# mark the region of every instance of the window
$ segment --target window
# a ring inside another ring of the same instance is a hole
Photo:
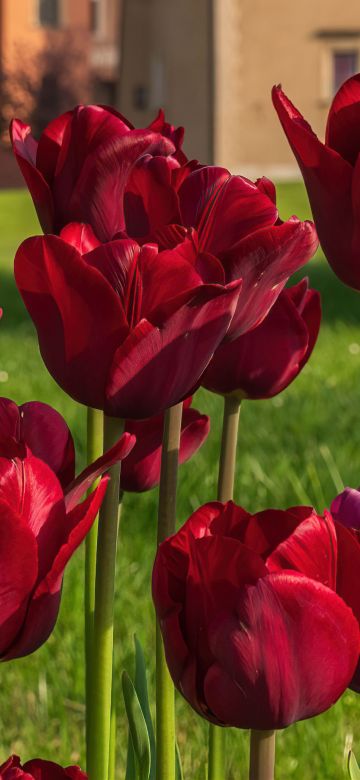
[[[59,23],[59,0],[39,0],[38,10],[39,16],[39,23],[44,26],[58,27]]]
[[[92,33],[97,33],[100,28],[100,0],[90,0],[90,29]]]
[[[354,75],[358,70],[358,51],[349,49],[350,50],[337,51],[333,51],[333,92],[336,93],[345,80]]]

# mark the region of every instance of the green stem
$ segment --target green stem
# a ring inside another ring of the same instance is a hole
[[[93,629],[95,602],[96,551],[97,547],[98,519],[96,520],[86,537],[85,544],[85,581],[84,592],[85,630],[85,664],[86,686],[86,732],[88,735],[89,725],[88,719],[91,707],[90,702],[92,674],[92,661]],[[101,411],[90,408],[87,409],[87,465],[96,460],[101,454],[103,450],[103,415]]]
[[[156,780],[175,780],[175,710],[174,687],[167,667],[160,629],[157,623],[156,632],[156,744],[157,748],[156,769]],[[168,410],[165,415],[162,458],[159,497],[158,520],[158,544],[175,532],[176,516],[176,498],[177,478],[182,412],[181,403]]]
[[[89,780],[108,780],[109,770],[112,688],[114,604],[115,570],[119,514],[120,464],[117,464],[110,469],[110,480],[100,512],[97,550],[93,653],[92,672],[92,691],[90,699],[89,726],[89,736],[87,746],[87,761]],[[104,416],[104,450],[109,449],[121,436],[124,426],[121,420]]]
[[[115,700],[113,695],[112,704],[111,714],[110,737],[109,767],[109,780],[115,780],[116,768],[116,756],[117,752],[116,747],[116,727],[117,721]]]
[[[274,780],[275,758],[275,731],[262,731],[252,730],[250,741],[250,763],[249,780]]]
[[[226,502],[233,499],[236,462],[237,441],[240,412],[240,401],[234,396],[224,396],[224,409],[218,483],[218,501]],[[225,761],[226,753],[225,748],[226,730],[210,724],[209,731],[208,780],[225,780]]]

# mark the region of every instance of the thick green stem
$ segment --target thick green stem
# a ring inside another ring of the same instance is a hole
[[[224,410],[222,435],[218,483],[218,500],[225,503],[233,498],[238,431],[240,412],[240,401],[233,396],[225,396],[224,401]],[[210,724],[209,730],[208,780],[224,780],[225,776],[225,748],[226,730]]]
[[[249,780],[274,780],[275,758],[275,731],[262,731],[252,730],[250,741],[250,763]]]
[[[85,543],[85,574],[84,597],[85,623],[85,665],[86,687],[86,733],[88,734],[89,725],[88,718],[91,707],[90,703],[91,691],[92,667],[93,625],[94,620],[95,596],[96,558],[98,525],[98,521],[96,520],[86,538]],[[87,414],[87,464],[91,463],[101,456],[103,449],[103,412],[88,407]]]
[[[113,651],[114,596],[116,554],[119,514],[120,463],[110,469],[110,480],[100,512],[97,549],[96,579],[92,667],[92,690],[90,698],[89,729],[87,748],[87,767],[90,780],[108,780],[110,743],[112,686]],[[109,449],[121,436],[124,426],[121,420],[104,416],[104,450]]]
[[[175,711],[174,688],[167,667],[160,628],[157,623],[156,632],[156,744],[157,748],[156,769],[156,780],[175,780]],[[165,415],[158,514],[158,544],[175,532],[176,514],[176,497],[178,462],[182,412],[181,403],[168,410]]]

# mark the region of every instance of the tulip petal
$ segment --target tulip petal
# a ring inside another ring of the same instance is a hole
[[[153,416],[171,406],[187,396],[204,371],[214,351],[224,336],[229,326],[238,297],[238,286],[219,287],[208,285],[203,285],[195,291],[191,298],[176,311],[157,325],[153,325],[144,320],[139,323],[115,354],[107,388],[107,400],[106,411],[109,415],[140,419]]]
[[[103,276],[95,268],[91,268],[76,250],[56,236],[29,238],[20,246],[15,259],[15,271],[16,281],[26,306],[37,328],[41,354],[49,371],[62,388],[78,401],[92,407],[103,408],[104,392],[108,372],[117,345],[126,334],[128,329],[119,298]]]
[[[358,128],[360,120],[360,74],[356,74],[343,83],[334,98],[331,105],[328,116],[325,141],[326,145],[335,150],[346,160],[352,165],[355,165],[360,149]]]
[[[242,278],[243,282],[236,311],[228,335],[234,338],[259,325],[270,310],[284,287],[290,275],[307,263],[317,250],[318,242],[314,225],[308,221],[302,222],[294,217],[286,222],[257,231],[245,238],[229,252],[223,261],[227,280]]]
[[[211,636],[211,649],[217,661],[207,673],[204,687],[206,700],[212,712],[221,724],[263,730],[283,728],[298,720],[311,717],[324,711],[337,701],[351,680],[359,656],[359,627],[350,609],[334,592],[319,583],[299,575],[285,573],[272,575],[258,581],[256,585],[243,587],[239,600],[236,617],[214,616]]]
[[[150,235],[160,226],[179,222],[179,212],[178,199],[175,191],[172,186],[171,173],[175,163],[172,157],[152,157],[147,155],[140,158],[131,171],[126,187],[124,198],[124,208],[126,228],[128,234],[136,239]]]
[[[353,168],[338,152],[320,142],[300,113],[291,103],[278,86],[273,88],[273,102],[281,123],[301,170],[307,190],[321,245],[326,256],[334,271],[343,282],[360,290],[358,251],[355,246],[352,251],[353,214],[352,199],[352,186]]]
[[[271,199],[252,182],[240,176],[231,176],[226,169],[213,166],[205,166],[192,172],[184,181],[178,192],[183,224],[198,229],[201,249],[220,257],[245,236],[253,231],[263,227],[273,225],[277,218],[277,209]]]
[[[356,529],[360,531],[360,492],[359,490],[347,487],[332,501],[331,508],[332,515],[336,521],[348,528]]]
[[[126,431],[136,435],[136,444],[121,466],[121,489],[128,492],[141,492],[149,490],[159,483],[160,478],[164,415],[159,415],[155,417],[140,421],[128,420],[125,424]],[[196,453],[208,436],[210,425],[209,417],[202,415],[195,409],[183,408],[179,455],[179,464],[186,462]]]
[[[202,379],[203,386],[214,392],[223,394],[236,392],[239,398],[268,398],[274,396],[288,386],[298,373],[308,351],[309,334],[307,328],[293,303],[288,298],[287,291],[283,290],[263,321],[258,327],[234,340],[223,342],[216,351]]]
[[[65,505],[68,512],[74,509],[78,502],[95,481],[114,465],[127,457],[135,445],[136,439],[134,435],[126,432],[121,437],[116,444],[85,469],[67,488],[65,492]]]
[[[87,225],[83,223],[70,223],[63,228],[60,233],[62,240],[72,245],[82,255],[87,254],[97,247],[101,246],[101,242],[96,237],[90,225]]]
[[[17,457],[24,457],[25,451],[24,445],[20,442],[20,414],[19,409],[15,403],[9,399],[5,398],[0,398],[0,450],[1,456],[10,458]]]
[[[0,650],[0,656],[11,643],[18,633],[25,615],[29,596],[35,585],[38,572],[37,544],[33,533],[22,518],[2,497],[0,503],[0,593],[1,615],[0,635],[1,639]]]
[[[37,146],[36,141],[32,138],[30,127],[19,120],[13,120],[10,126],[10,136],[15,157],[19,166],[31,195],[42,228],[45,233],[49,233],[53,230],[54,216],[54,205],[51,191],[41,172],[36,167],[36,152]]]
[[[104,496],[107,485],[108,478],[104,477],[95,491],[81,504],[75,507],[67,516],[62,528],[64,539],[53,561],[50,569],[44,578],[39,583],[32,597],[21,631],[4,656],[2,660],[9,660],[31,654],[46,641],[55,626],[60,604],[62,579],[65,566],[76,549],[80,545],[95,519]]]
[[[33,759],[23,764],[23,771],[28,772],[30,777],[36,780],[64,780],[68,777],[72,780],[87,780],[87,775],[77,766],[71,766],[64,768],[51,761],[40,759]],[[24,780],[23,772],[22,773],[18,780]]]
[[[65,421],[59,413],[47,404],[36,402],[28,402],[19,407],[20,417],[20,436],[35,456],[46,463],[54,472],[63,487],[67,486],[75,477],[75,449],[71,433]]]
[[[53,181],[56,169],[58,159],[63,141],[65,132],[72,119],[72,111],[67,111],[54,119],[49,123],[41,134],[37,149],[36,160],[36,165],[38,169],[42,174],[46,182],[51,185]]]

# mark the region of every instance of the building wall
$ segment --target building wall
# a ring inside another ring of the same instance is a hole
[[[185,144],[188,156],[200,158],[204,161],[210,161],[212,156],[212,86],[213,72],[211,62],[212,3],[208,0],[152,0],[126,0],[124,5],[122,58],[119,108],[138,126],[146,126],[161,107],[165,109],[167,120],[176,125],[182,124],[189,129]]]
[[[333,92],[333,51],[360,50],[360,8],[357,0],[348,0],[342,3],[337,0],[309,0],[296,4],[282,0],[214,0],[216,17],[215,60],[215,160],[253,177],[264,173],[275,176],[291,177],[298,173],[297,168],[272,106],[270,94],[272,85],[281,82],[286,93],[305,116],[319,135],[323,138],[327,113]]]

